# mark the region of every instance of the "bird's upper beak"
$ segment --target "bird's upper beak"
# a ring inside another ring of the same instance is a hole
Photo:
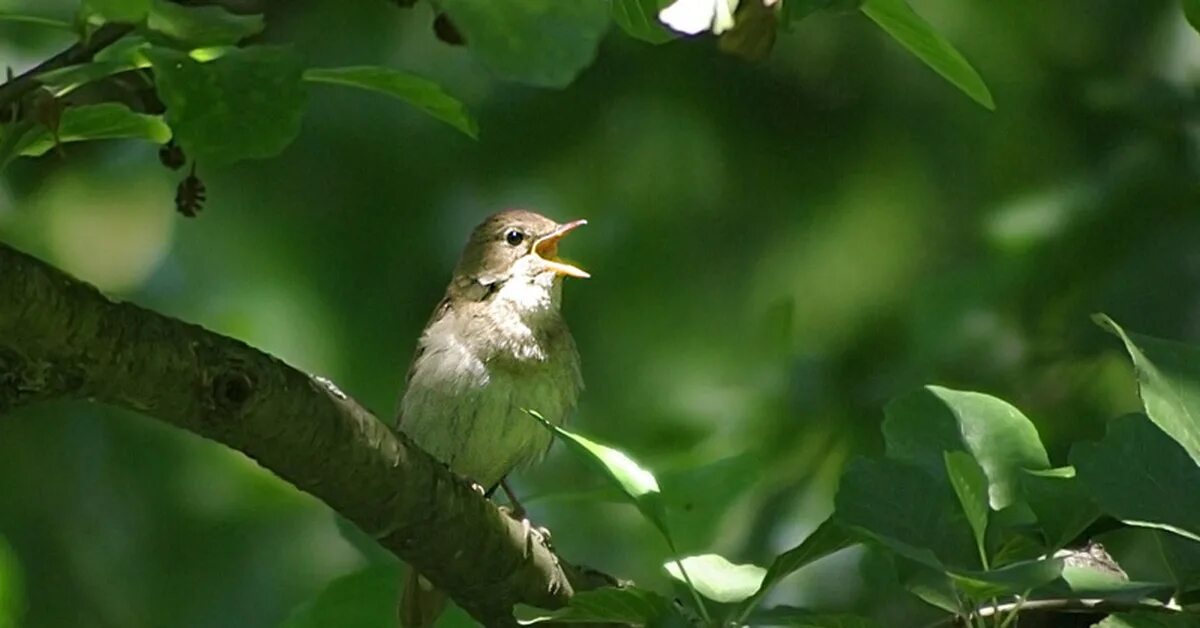
[[[589,278],[590,274],[579,268],[558,258],[557,253],[558,242],[567,234],[579,227],[587,224],[586,220],[580,219],[560,225],[553,231],[537,240],[534,244],[532,249],[535,255],[542,259],[545,267],[557,274],[579,278]]]

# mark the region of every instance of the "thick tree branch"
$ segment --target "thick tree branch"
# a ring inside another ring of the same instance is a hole
[[[444,590],[471,615],[486,625],[514,625],[510,610],[517,601],[552,609],[564,606],[574,591],[612,583],[609,578],[562,563],[548,547],[528,542],[523,528],[439,463],[387,427],[340,391],[240,342],[130,304],[112,302],[94,288],[0,242],[0,415],[37,400],[81,397],[126,408],[185,429],[238,450],[292,484],[324,501]]]

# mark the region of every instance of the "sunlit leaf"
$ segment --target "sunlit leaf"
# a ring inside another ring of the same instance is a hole
[[[866,0],[861,7],[862,12],[907,49],[938,73],[981,105],[990,110],[995,108],[993,98],[983,80],[957,50],[941,36],[903,0]]]
[[[146,22],[147,28],[174,41],[193,47],[232,45],[263,30],[265,23],[262,14],[235,14],[218,5],[188,6],[166,0],[153,0]]]
[[[747,599],[758,590],[767,571],[759,566],[748,564],[733,564],[723,557],[715,554],[705,554],[668,562],[664,566],[671,576],[682,582],[686,582],[680,564],[683,566],[697,591],[706,597],[717,602],[728,603],[738,602]]]
[[[674,30],[687,35],[695,35],[709,30],[718,35],[733,28],[735,24],[734,15],[740,0],[676,0],[659,12],[659,20]]]
[[[980,556],[986,557],[985,540],[988,522],[988,491],[987,478],[982,469],[971,455],[962,451],[948,451],[944,453],[946,472],[972,530]]]
[[[388,564],[369,566],[359,571],[334,579],[313,599],[297,607],[278,628],[327,628],[333,626],[340,628],[373,628],[394,625],[399,595],[399,571],[396,565]]]
[[[867,534],[894,551],[911,559],[936,567],[943,565],[976,571],[982,567],[970,527],[948,483],[936,480],[919,468],[890,459],[879,460],[859,459],[852,462],[844,473],[835,501],[835,521]]]
[[[437,5],[449,16],[457,30],[462,34],[471,53],[499,77],[543,87],[564,87],[594,60],[596,49],[611,22],[609,0],[440,0]]]
[[[1053,469],[1027,471],[1021,482],[1023,495],[1028,504],[1034,511],[1048,547],[1053,550],[1059,549],[1082,533],[1100,514],[1099,509],[1087,494],[1084,488],[1076,477],[1074,467],[1064,467]]]
[[[1107,513],[1129,524],[1164,529],[1200,542],[1200,501],[1186,497],[1200,495],[1200,468],[1179,444],[1142,415],[1128,415],[1109,422],[1106,435],[1101,441],[1078,443],[1071,450],[1070,459],[1080,480],[1093,500]]]
[[[304,69],[300,55],[289,47],[256,46],[248,48],[231,50],[213,62],[201,63],[181,52],[154,47],[146,52],[154,65],[158,95],[167,106],[166,119],[186,153],[202,163],[229,163],[248,158],[262,158],[276,155],[291,142],[299,130],[306,95],[300,78]]]
[[[536,411],[528,410],[529,414],[557,435],[567,446],[569,450],[598,466],[609,479],[614,482],[652,524],[670,539],[666,525],[663,504],[657,480],[652,473],[639,465],[623,452],[596,442],[563,429],[549,422]]]
[[[117,42],[97,54],[91,62],[68,66],[39,74],[37,80],[51,90],[55,95],[60,97],[85,84],[122,72],[149,67],[151,63],[144,53],[149,47],[149,43],[139,37],[128,37]]]
[[[624,32],[637,39],[655,44],[659,44],[675,40],[675,36],[658,21],[658,12],[666,3],[659,0],[612,0],[612,13],[613,19]]]
[[[354,66],[306,70],[304,74],[305,80],[360,88],[390,95],[414,106],[433,117],[447,123],[473,138],[478,137],[478,125],[461,101],[447,94],[437,83],[421,77],[389,68],[377,66]]]
[[[806,565],[847,547],[858,541],[840,525],[831,519],[827,519],[802,542],[798,545],[777,556],[768,569],[758,590],[739,607],[737,616],[744,617],[770,589],[778,582]]]
[[[83,0],[84,9],[109,21],[117,22],[136,23],[143,19],[149,11],[151,0]]]
[[[135,113],[122,103],[104,103],[95,105],[86,105],[67,108],[63,113],[58,129],[59,141],[63,143],[105,139],[128,138],[144,139],[161,145],[171,139],[171,130],[159,116]],[[54,147],[54,139],[49,131],[38,125],[22,141],[21,154],[25,156],[40,156]]]
[[[51,28],[73,32],[74,28],[72,24],[65,21],[39,16],[0,11],[0,22],[22,23],[31,25]]]
[[[1142,401],[1147,414],[1161,429],[1181,444],[1196,462],[1200,465],[1200,348],[1126,332],[1111,319],[1103,315],[1096,315],[1096,322],[1122,340],[1132,359],[1137,375]]]
[[[1043,469],[1049,467],[1048,457],[1032,422],[1013,406],[1002,400],[982,393],[953,390],[936,386],[928,386],[893,400],[885,409],[886,418],[883,425],[888,457],[918,464],[934,477],[945,477],[944,451],[965,451],[973,456],[988,477],[990,506],[997,511],[1009,506],[1017,499],[1019,482],[1025,469]]]
[[[18,157],[26,145],[25,140],[26,136],[37,132],[38,125],[30,120],[22,120],[18,122],[0,125],[0,171],[4,170],[11,161]]]
[[[642,625],[666,614],[670,609],[670,602],[662,596],[652,591],[630,587],[619,588],[605,587],[599,589],[577,592],[571,598],[567,607],[550,613],[536,609],[538,616],[519,622],[526,625],[547,622],[578,623],[611,622],[621,624]]]

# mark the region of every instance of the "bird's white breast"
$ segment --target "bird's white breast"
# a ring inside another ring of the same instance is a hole
[[[417,444],[463,476],[490,489],[510,471],[540,458],[550,446],[551,434],[523,410],[534,409],[553,422],[561,424],[573,409],[582,385],[577,350],[558,312],[555,290],[535,284],[503,286],[489,303],[453,309],[429,326],[420,341],[423,349],[416,361],[401,407],[400,429],[413,438]]]

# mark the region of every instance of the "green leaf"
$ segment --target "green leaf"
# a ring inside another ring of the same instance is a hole
[[[659,0],[613,0],[612,7],[612,13],[613,19],[624,32],[634,38],[654,44],[660,44],[675,40],[675,35],[665,28],[658,19],[658,13],[666,3]]]
[[[159,116],[134,113],[125,105],[118,102],[70,107],[64,110],[58,129],[59,140],[63,143],[105,139],[130,138],[144,139],[161,145],[171,139],[171,130]],[[20,153],[25,156],[40,156],[54,147],[53,137],[45,127],[37,126],[23,137]]]
[[[681,565],[686,571],[697,591],[709,599],[723,603],[739,602],[748,598],[756,592],[762,583],[767,570],[753,564],[737,565],[716,554],[705,554],[668,562],[664,566],[671,576],[680,581],[686,583]]]
[[[1094,321],[1121,339],[1130,355],[1137,374],[1141,398],[1147,415],[1164,431],[1181,444],[1196,462],[1200,465],[1200,348],[1126,332],[1111,319],[1103,315],[1095,315]]]
[[[1025,499],[1036,515],[1047,546],[1051,550],[1060,549],[1079,535],[1100,515],[1100,510],[1088,496],[1084,488],[1077,478],[1073,466],[1052,469],[1027,471],[1022,479],[1022,491]]]
[[[948,574],[958,587],[974,600],[979,601],[991,598],[1017,594],[1036,589],[1059,578],[1063,570],[1063,561],[1059,559],[1048,559],[1018,563],[995,570],[980,572],[952,572]]]
[[[1094,625],[1094,628],[1197,628],[1200,624],[1200,619],[1194,615],[1178,613],[1148,612],[1128,612],[1114,614]]]
[[[19,14],[4,11],[0,11],[0,22],[22,23],[37,26],[45,27],[74,32],[74,28],[72,24],[65,21],[39,16]]]
[[[985,543],[988,521],[988,491],[987,478],[979,465],[970,454],[960,451],[948,451],[944,453],[946,472],[952,486],[974,535],[979,555],[985,566],[987,565],[987,553]]]
[[[1182,0],[1183,10],[1185,17],[1194,30],[1200,31],[1200,0]]]
[[[744,619],[749,612],[768,591],[778,582],[806,565],[858,542],[841,525],[831,519],[827,519],[802,542],[798,545],[777,556],[768,569],[758,590],[739,607],[736,616]]]
[[[564,442],[569,450],[596,465],[630,499],[643,515],[665,536],[671,539],[665,523],[664,508],[657,480],[652,473],[639,465],[626,454],[618,450],[595,442],[582,436],[567,431],[551,423],[535,410],[525,410],[532,416],[550,430]]]
[[[608,0],[439,0],[437,4],[448,16],[463,35],[472,54],[492,71],[502,78],[544,87],[562,88],[567,85],[593,61],[597,47],[611,20]]]
[[[790,626],[804,628],[878,628],[879,624],[870,618],[846,614],[824,614],[793,607],[781,606],[766,609],[754,614],[748,623],[753,626]]]
[[[140,37],[128,37],[99,52],[91,62],[69,66],[46,72],[37,76],[37,80],[51,90],[56,96],[60,97],[85,84],[122,72],[149,67],[151,62],[145,54],[150,44]]]
[[[934,567],[945,565],[977,571],[981,566],[973,537],[962,510],[947,483],[935,480],[919,468],[893,460],[870,460],[861,458],[852,462],[844,473],[835,501],[835,520],[848,527],[864,532],[899,554]]]
[[[22,619],[25,609],[25,595],[22,574],[15,554],[4,538],[0,535],[0,628],[17,628],[24,625]]]
[[[27,145],[25,141],[26,136],[37,132],[40,126],[30,120],[21,120],[21,121],[0,126],[0,171],[4,170],[10,162],[16,158]]]
[[[538,610],[538,617],[521,621],[525,625],[547,622],[581,623],[608,622],[626,624],[642,625],[666,614],[670,609],[670,602],[662,596],[654,592],[632,587],[615,588],[611,586],[573,594],[567,607],[550,613]]]
[[[1016,408],[1004,401],[981,393],[952,390],[936,386],[929,386],[898,398],[886,406],[883,427],[888,457],[917,464],[935,477],[945,477],[944,451],[964,451],[972,455],[982,468],[989,481],[989,499],[992,509],[999,510],[1012,504],[1018,497],[1019,482],[1024,469],[1043,469],[1049,466],[1048,458],[1034,425]]]
[[[223,7],[214,5],[198,6],[188,6],[166,0],[153,0],[145,25],[149,30],[162,35],[170,40],[192,47],[234,45],[246,38],[262,32],[266,22],[261,14],[244,15],[231,13]]]
[[[340,628],[373,628],[394,625],[399,594],[399,570],[395,564],[377,564],[332,580],[316,598],[299,606],[280,624],[280,628],[327,628],[333,626]]]
[[[308,69],[303,75],[305,80],[360,88],[393,96],[458,129],[470,137],[478,139],[478,124],[460,101],[444,92],[439,85],[427,79],[389,68],[377,66],[355,66],[323,69]]]
[[[288,46],[257,46],[231,50],[215,61],[201,63],[180,52],[154,47],[146,52],[153,64],[159,96],[167,107],[166,118],[185,152],[203,164],[228,164],[242,159],[272,157],[284,149],[298,133],[306,96],[301,80],[303,65],[300,55]]]
[[[151,0],[83,0],[83,9],[101,17],[108,21],[117,22],[136,23],[145,18],[149,10]]]
[[[995,110],[993,98],[982,79],[963,57],[922,18],[912,10],[905,0],[866,0],[861,7],[862,12],[898,42],[935,71],[978,103],[989,110]]]
[[[1200,503],[1189,497],[1200,495],[1200,469],[1181,446],[1142,415],[1129,415],[1109,421],[1105,438],[1098,442],[1077,444],[1071,449],[1070,458],[1080,480],[1093,500],[1107,513],[1129,524],[1162,529],[1177,533],[1194,540],[1200,540]]]
[[[1200,544],[1190,539],[1163,531],[1154,531],[1155,538],[1166,564],[1176,591],[1182,592],[1200,589]]]
[[[739,4],[739,0],[675,0],[658,13],[659,20],[674,30],[687,35],[696,35],[706,31],[719,35],[735,27],[735,12]]]

